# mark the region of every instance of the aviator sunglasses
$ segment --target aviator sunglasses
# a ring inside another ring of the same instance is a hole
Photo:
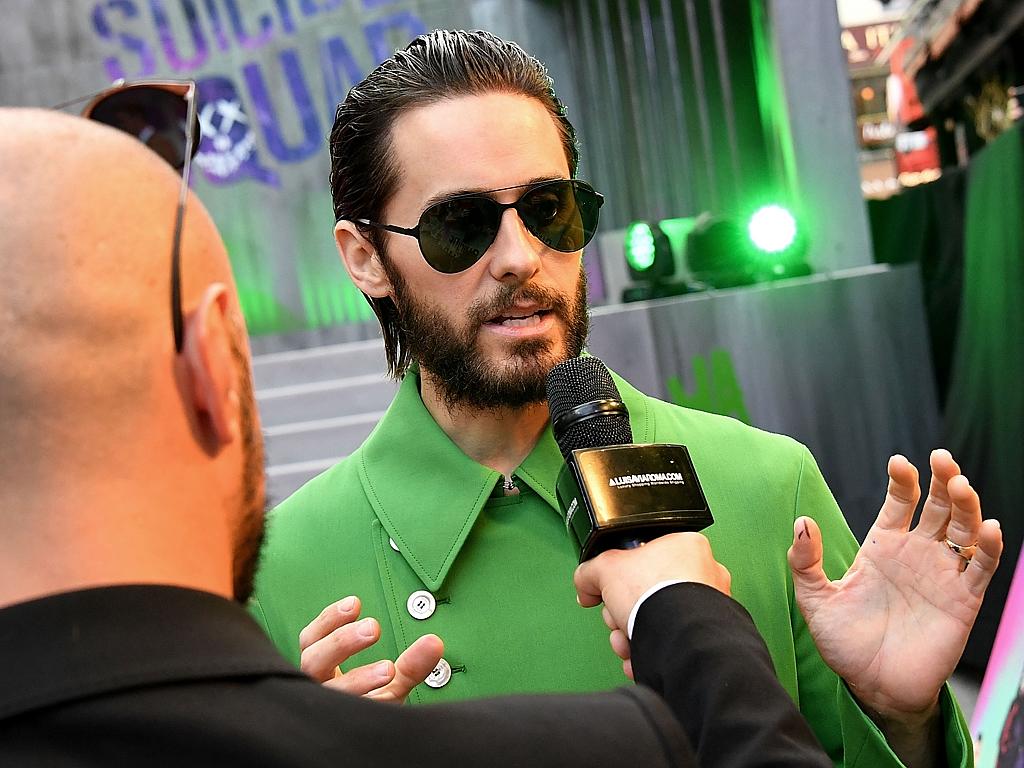
[[[429,206],[423,212],[416,227],[407,228],[358,219],[356,223],[398,234],[416,238],[425,262],[440,273],[453,274],[466,270],[480,259],[496,239],[504,212],[511,208],[515,209],[526,229],[548,247],[560,252],[569,253],[579,251],[591,241],[597,228],[604,197],[585,182],[573,179],[546,181],[530,185],[514,203],[500,203],[482,192],[454,196]],[[526,184],[491,190],[490,193],[520,188]]]
[[[174,224],[171,259],[171,311],[175,349],[178,354],[183,350],[183,312],[181,296],[181,277],[180,254],[183,221],[188,192],[191,161],[199,146],[200,128],[197,113],[194,80],[137,81],[128,83],[120,79],[103,91],[71,100],[52,108],[61,109],[83,102],[88,102],[81,112],[82,116],[110,126],[134,136],[159,155],[181,174],[181,183]]]

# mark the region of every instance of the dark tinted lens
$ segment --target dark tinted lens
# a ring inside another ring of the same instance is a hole
[[[187,102],[183,96],[155,87],[137,87],[116,91],[95,104],[86,116],[116,128],[136,137],[162,157],[174,168],[179,170],[184,166],[186,140]],[[194,153],[198,146],[199,132],[194,134]]]
[[[483,197],[460,197],[439,203],[425,210],[419,222],[419,241],[421,250],[427,263],[436,270],[446,273],[455,273],[463,271],[478,261],[494,241],[500,224],[500,206],[493,200]]]
[[[585,183],[577,181],[558,181],[540,185],[528,191],[517,204],[516,208],[523,222],[531,232],[549,247],[562,252],[574,252],[580,250],[592,239],[599,221],[599,211],[604,199]]]

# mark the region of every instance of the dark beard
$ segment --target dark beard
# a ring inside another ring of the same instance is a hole
[[[236,338],[231,336],[231,351],[239,374],[240,388],[240,426],[243,458],[241,496],[238,502],[238,520],[235,532],[233,556],[233,595],[236,601],[244,604],[252,594],[265,532],[265,496],[263,491],[265,475],[263,441],[255,419],[256,408],[253,385],[249,364]]]
[[[382,261],[394,292],[394,298],[412,356],[432,377],[447,408],[465,407],[474,410],[512,409],[546,401],[546,376],[553,366],[582,352],[588,333],[587,291],[586,274],[581,264],[575,296],[571,300],[564,294],[532,285],[502,286],[490,300],[476,302],[468,309],[465,326],[456,328],[449,316],[437,307],[424,305],[416,300],[402,277],[384,255]],[[524,302],[534,302],[548,307],[562,321],[565,331],[563,351],[554,353],[550,339],[531,339],[515,342],[511,347],[504,367],[489,362],[479,347],[479,328],[486,321]]]

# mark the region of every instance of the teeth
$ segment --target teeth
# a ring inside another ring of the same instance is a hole
[[[540,323],[541,319],[537,313],[524,317],[514,317],[504,318],[501,322],[501,324],[507,327],[527,327],[536,325]]]

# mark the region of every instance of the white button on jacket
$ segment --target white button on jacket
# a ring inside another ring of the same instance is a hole
[[[430,592],[423,590],[418,590],[410,595],[407,601],[407,610],[412,617],[418,620],[423,620],[428,618],[433,615],[436,607],[436,601],[434,597]]]
[[[452,674],[452,669],[449,663],[442,657],[438,664],[426,678],[425,682],[428,687],[436,689],[442,688],[450,681]]]

